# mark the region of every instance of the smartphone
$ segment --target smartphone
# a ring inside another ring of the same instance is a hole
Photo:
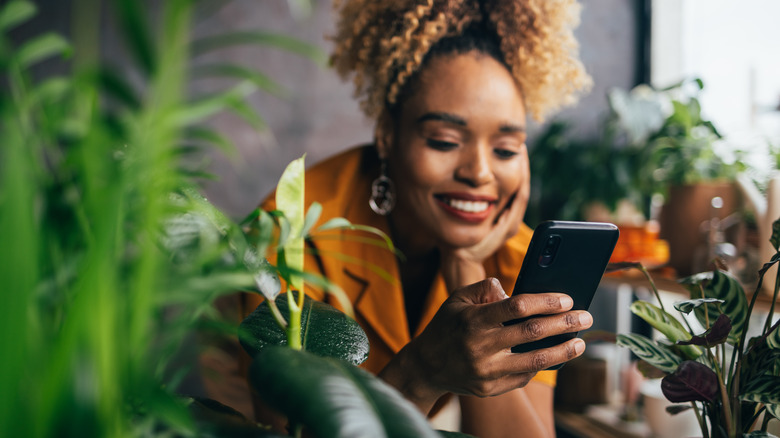
[[[573,298],[573,310],[587,310],[604,273],[619,236],[618,226],[609,223],[564,221],[548,221],[540,224],[535,230],[514,287],[513,294],[554,292],[566,293]],[[577,332],[553,336],[513,347],[511,352],[525,352],[557,345],[577,336]],[[507,324],[522,322],[528,318],[508,322]],[[558,370],[563,364],[550,368]]]

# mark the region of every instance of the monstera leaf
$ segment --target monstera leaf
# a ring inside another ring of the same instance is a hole
[[[439,436],[428,424],[426,419],[417,408],[387,384],[365,371],[338,360],[324,358],[308,353],[281,347],[268,347],[257,355],[250,369],[250,380],[262,398],[288,417],[293,423],[302,425],[313,435],[319,437],[435,437]]]
[[[301,333],[302,345],[305,350],[320,356],[342,359],[354,365],[358,365],[367,359],[369,348],[367,336],[357,322],[332,306],[305,296],[301,317]],[[240,328],[242,335],[240,339],[243,348],[253,357],[269,346],[287,345],[287,334],[276,322],[269,307],[263,303],[242,322]],[[286,294],[280,294],[275,301],[281,313],[289,320],[289,308]]]
[[[728,337],[728,342],[733,345],[739,342],[746,323],[748,304],[744,291],[738,280],[726,272],[715,270],[709,276],[700,275],[686,278],[680,281],[689,291],[692,299],[716,299],[724,301],[719,306],[711,305],[704,306],[707,313],[705,317],[705,309],[701,307],[695,308],[695,314],[700,323],[706,327],[708,319],[711,325],[722,312],[730,318],[732,329]]]
[[[629,348],[635,355],[657,368],[667,373],[673,373],[677,368],[682,360],[667,347],[656,343],[647,337],[637,334],[619,334],[617,337],[617,345]]]

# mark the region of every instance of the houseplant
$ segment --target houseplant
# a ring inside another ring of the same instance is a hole
[[[628,348],[645,364],[644,369],[650,375],[663,375],[662,388],[665,397],[672,402],[681,404],[666,409],[671,415],[692,408],[700,424],[703,437],[751,437],[766,436],[767,424],[771,418],[780,418],[780,322],[771,324],[780,285],[780,276],[776,277],[774,292],[768,315],[759,327],[755,336],[748,337],[751,317],[766,271],[780,261],[780,218],[773,223],[772,243],[776,254],[761,268],[759,284],[749,304],[743,289],[737,280],[725,271],[717,270],[688,277],[680,281],[689,290],[691,299],[673,304],[680,314],[693,314],[703,328],[700,332],[684,319],[685,324],[673,316],[663,305],[654,282],[643,266],[629,263],[620,265],[615,268],[637,267],[646,275],[659,302],[659,306],[643,301],[632,303],[631,310],[666,337],[658,342],[638,334],[618,334],[618,344]]]

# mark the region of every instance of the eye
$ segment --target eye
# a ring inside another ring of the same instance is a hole
[[[446,141],[439,140],[428,138],[425,143],[430,147],[437,150],[446,151],[454,149],[458,147],[458,143]]]
[[[518,153],[518,152],[510,149],[500,148],[494,148],[494,154],[500,159],[507,160],[512,158],[519,154]]]

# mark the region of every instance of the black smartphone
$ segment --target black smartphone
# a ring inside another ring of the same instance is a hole
[[[619,236],[618,226],[609,223],[564,221],[548,221],[540,224],[535,230],[513,290],[513,294],[553,292],[561,292],[570,295],[574,301],[573,310],[587,310],[604,273]],[[567,333],[512,347],[512,352],[525,352],[557,345],[575,337],[578,333]],[[516,323],[524,320],[513,320],[506,324]],[[550,368],[558,370],[563,364]]]

